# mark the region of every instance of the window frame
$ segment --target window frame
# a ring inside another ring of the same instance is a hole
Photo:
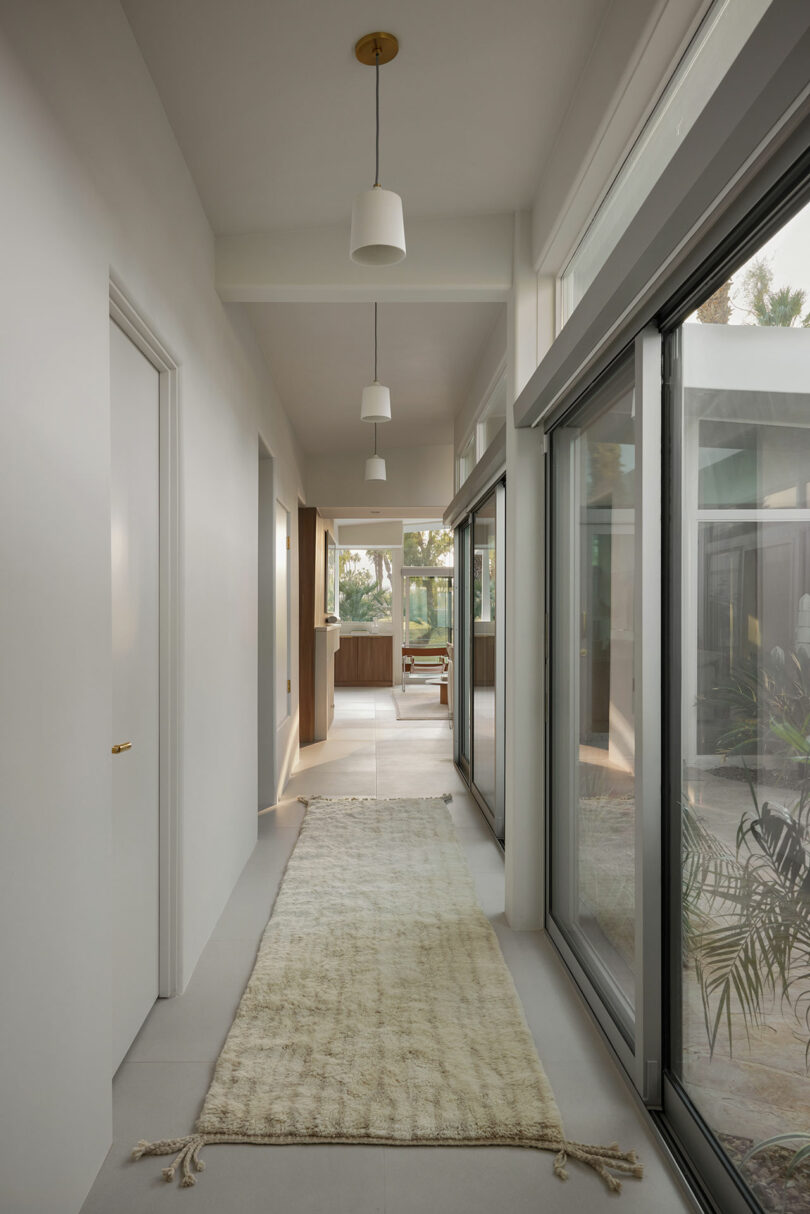
[[[606,977],[577,952],[564,927],[555,920],[552,904],[552,880],[546,881],[545,927],[633,1084],[646,1104],[655,1107],[661,1102],[661,1039],[662,1009],[661,936],[661,748],[661,677],[660,654],[661,602],[661,337],[656,326],[649,326],[636,336],[633,344],[568,412],[548,428],[549,474],[546,478],[546,613],[550,623],[549,650],[554,646],[554,528],[555,476],[553,455],[554,435],[571,416],[599,396],[623,366],[632,360],[635,397],[637,469],[634,582],[634,621],[635,829],[635,1010],[630,1032],[617,1002],[605,999]],[[553,721],[556,716],[551,662],[546,663],[546,806],[546,871],[551,874],[554,856],[553,774],[556,761]]]
[[[682,1051],[681,965],[682,959],[681,817],[682,783],[682,679],[662,683],[662,804],[667,807],[662,824],[664,920],[662,942],[663,972],[662,1103],[655,1122],[676,1159],[709,1208],[728,1214],[761,1214],[763,1210],[715,1139],[714,1133],[675,1073],[674,1061]],[[681,328],[687,317],[801,209],[810,204],[810,150],[766,193],[733,232],[719,242],[713,256],[674,294],[661,313],[663,408],[662,476],[666,491],[662,536],[662,668],[682,670],[682,633],[684,620],[682,560],[683,544],[683,453],[676,405],[681,389],[678,379]]]

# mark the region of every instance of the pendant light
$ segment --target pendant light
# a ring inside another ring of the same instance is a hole
[[[384,458],[380,457],[377,452],[377,426],[375,422],[374,429],[374,454],[366,460],[365,469],[365,481],[386,481],[386,466]]]
[[[377,371],[377,302],[374,306],[374,378],[372,384],[363,388],[361,402],[361,420],[373,423],[383,423],[391,420],[391,408],[389,388],[379,383]]]
[[[360,193],[355,199],[352,212],[350,251],[351,259],[362,265],[392,265],[402,260],[406,252],[402,201],[399,195],[382,187],[379,180],[379,67],[393,59],[398,51],[398,39],[389,33],[378,32],[364,36],[355,45],[355,56],[361,64],[375,67],[376,79],[376,113],[375,178],[373,187]]]

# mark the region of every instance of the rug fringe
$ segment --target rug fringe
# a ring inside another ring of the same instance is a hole
[[[643,1175],[643,1168],[633,1150],[622,1152],[616,1142],[607,1147],[591,1146],[565,1140],[545,1140],[522,1144],[555,1153],[553,1169],[556,1176],[563,1181],[568,1179],[567,1164],[569,1159],[574,1159],[593,1169],[603,1180],[610,1191],[616,1194],[621,1193],[622,1183],[613,1173],[618,1173],[640,1179]],[[151,1142],[140,1140],[132,1152],[132,1159],[137,1160],[145,1156],[176,1155],[171,1164],[162,1170],[163,1179],[170,1183],[179,1167],[182,1173],[180,1187],[190,1187],[196,1184],[195,1171],[199,1173],[205,1170],[205,1162],[199,1157],[202,1147],[209,1144],[251,1142],[262,1141],[238,1136],[194,1134],[181,1138]],[[405,1142],[392,1145],[408,1146]],[[451,1140],[444,1145],[453,1145]]]
[[[617,1194],[621,1192],[622,1186],[621,1181],[611,1173],[616,1172],[640,1179],[643,1175],[643,1166],[639,1163],[634,1149],[623,1153],[616,1142],[607,1147],[590,1146],[568,1141],[564,1141],[555,1147],[545,1147],[557,1151],[554,1161],[554,1173],[561,1180],[568,1180],[566,1165],[569,1158],[577,1160],[593,1169],[603,1180],[610,1191]]]
[[[176,1154],[172,1164],[162,1170],[162,1175],[165,1181],[170,1182],[173,1178],[178,1167],[182,1167],[182,1177],[179,1187],[191,1187],[197,1183],[191,1167],[198,1172],[205,1171],[205,1163],[200,1158],[200,1150],[210,1140],[201,1135],[191,1135],[183,1138],[156,1141],[151,1143],[141,1140],[132,1151],[133,1160],[141,1159],[143,1156]]]

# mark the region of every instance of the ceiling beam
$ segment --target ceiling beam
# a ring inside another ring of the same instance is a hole
[[[406,220],[407,257],[394,266],[370,268],[353,263],[349,255],[349,225],[287,229],[255,234],[222,236],[216,239],[216,285],[222,301],[247,303],[381,301],[408,302],[492,302],[507,300],[512,280],[513,217],[510,213],[442,219]]]

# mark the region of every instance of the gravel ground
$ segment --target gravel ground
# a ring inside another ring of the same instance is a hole
[[[739,1170],[764,1210],[778,1214],[808,1214],[810,1210],[810,1162],[801,1165],[791,1180],[786,1180],[787,1168],[795,1152],[788,1147],[773,1146],[757,1154]],[[754,1144],[752,1139],[722,1134],[717,1134],[718,1140],[734,1164],[739,1168],[743,1158]],[[806,1143],[796,1142],[795,1150],[801,1148]]]

